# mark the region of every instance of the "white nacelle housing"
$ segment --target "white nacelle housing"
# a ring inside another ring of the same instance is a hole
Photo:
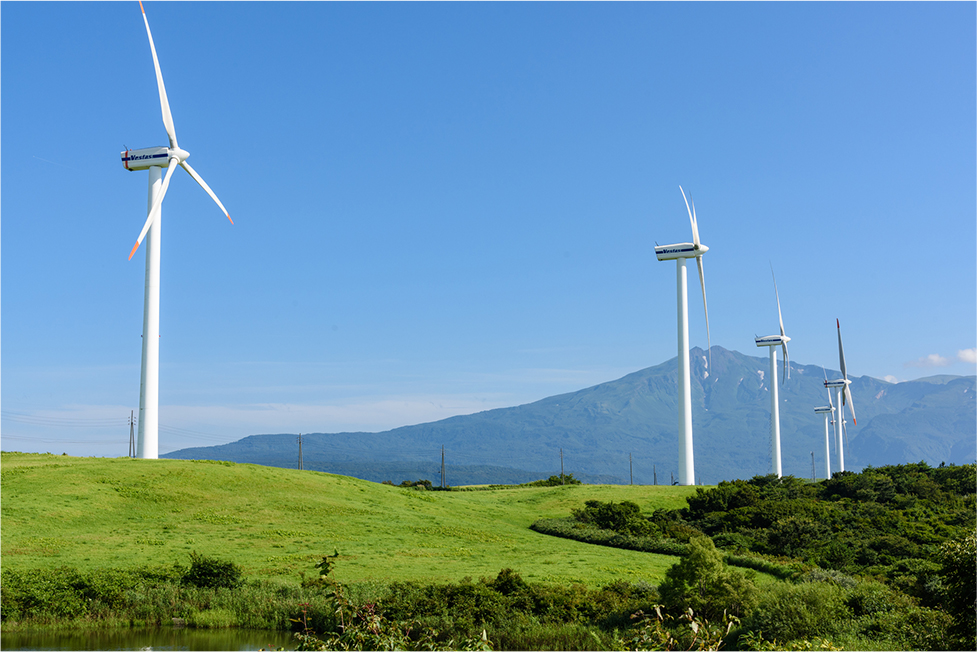
[[[843,379],[838,379],[836,380],[828,380],[824,381],[824,386],[827,388],[842,388],[851,383],[851,381]]]
[[[170,157],[169,148],[164,146],[133,150],[128,150],[121,152],[121,156],[124,167],[129,171],[140,170],[145,170],[154,166],[163,168],[168,167]]]
[[[700,256],[708,250],[708,247],[700,244],[697,250],[693,243],[681,243],[677,244],[656,246],[655,251],[658,261],[683,258],[692,258]]]
[[[771,335],[772,336],[767,336],[755,338],[755,342],[757,347],[768,346],[779,346],[790,341],[791,338],[787,336]]]

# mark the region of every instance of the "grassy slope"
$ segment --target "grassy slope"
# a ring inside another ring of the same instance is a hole
[[[69,565],[82,569],[180,563],[186,565],[191,550],[239,563],[249,576],[298,578],[301,570],[311,575],[315,561],[338,548],[341,555],[335,576],[343,582],[406,580],[456,581],[464,577],[495,576],[502,567],[512,567],[530,581],[579,581],[595,586],[618,579],[658,581],[677,558],[594,546],[534,533],[527,528],[538,517],[563,517],[586,500],[634,500],[645,510],[682,507],[694,487],[593,485],[469,492],[417,492],[342,476],[241,464],[69,457],[44,454],[3,453],[0,462],[2,477],[2,565],[7,568]]]

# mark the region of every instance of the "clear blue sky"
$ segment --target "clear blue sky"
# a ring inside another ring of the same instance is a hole
[[[973,374],[977,319],[975,3],[578,3],[146,3],[181,145],[232,214],[233,227],[189,176],[177,170],[163,208],[161,330],[160,452],[263,433],[377,430],[530,401],[607,381],[676,356],[675,264],[655,260],[653,246],[692,239],[679,184],[695,197],[702,239],[713,344],[759,356],[753,337],[778,332],[770,264],[776,269],[792,361],[838,368],[834,319],[841,319],[850,374],[904,380],[935,374]],[[126,455],[129,411],[138,408],[145,247],[126,261],[146,214],[147,173],[123,170],[120,150],[166,144],[148,43],[137,3],[3,3],[0,9],[2,152],[2,448],[83,455]],[[695,265],[688,276],[692,344],[707,344]]]

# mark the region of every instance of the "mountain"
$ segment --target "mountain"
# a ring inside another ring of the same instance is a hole
[[[632,470],[636,484],[669,483],[677,470],[677,359],[593,387],[515,407],[497,409],[375,433],[324,433],[303,435],[303,467],[375,480],[429,479],[439,484],[441,446],[445,449],[448,483],[453,484],[520,482],[560,473],[561,451],[565,471],[587,482],[629,483]],[[977,457],[977,377],[943,376],[894,384],[866,376],[852,378],[851,388],[859,425],[848,423],[847,469],[924,460],[929,464],[973,462]],[[707,369],[707,353],[698,347],[691,350],[695,463],[697,482],[708,484],[769,473],[770,465],[769,358],[748,356],[716,346],[712,351],[712,370]],[[812,409],[827,402],[821,366],[791,364],[791,379],[780,386],[783,474],[811,477],[813,451],[816,475],[823,477],[823,418]],[[296,435],[254,435],[226,445],[178,450],[162,457],[185,459],[216,459],[294,468],[298,458]]]

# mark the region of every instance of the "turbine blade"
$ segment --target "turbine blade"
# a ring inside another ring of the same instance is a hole
[[[233,226],[233,221],[230,217],[228,212],[224,206],[217,197],[208,185],[192,167],[185,161],[181,161],[180,164],[191,176],[209,195],[216,203],[231,223]]]
[[[840,368],[843,378],[847,380],[847,374],[844,354],[841,334],[840,327],[840,322],[836,317],[836,323],[838,331],[839,358],[840,360]]]
[[[162,74],[148,21],[144,9],[140,0],[140,7],[142,12],[152,54],[157,81],[161,107],[163,123],[169,138],[170,148],[178,148],[177,139],[163,80]]]
[[[829,404],[833,411],[834,408],[833,401],[831,395],[831,390],[827,386],[827,382],[826,371],[824,367],[822,367],[824,375],[825,386],[829,401]]]
[[[693,239],[694,243],[697,249],[700,243],[699,234],[697,226],[697,217],[695,209],[694,198],[692,198],[690,192],[690,199],[692,206],[692,217]]]
[[[692,226],[693,236],[693,242],[697,249],[699,244],[699,243],[695,217],[689,205],[689,202],[680,184],[680,191],[686,204],[688,213],[690,218],[690,222]]]
[[[778,314],[780,326],[780,333],[782,337],[785,336],[785,331],[783,323],[781,308],[779,298],[779,293],[776,282],[775,275],[774,276],[772,265],[771,266],[771,272],[773,277],[773,281],[775,286],[775,293],[777,301],[778,309]]]
[[[789,380],[789,357],[786,342],[782,343],[783,355],[784,362],[783,363],[784,371],[782,375],[782,384],[784,384],[787,378]]]
[[[851,413],[853,419],[853,423],[857,426],[857,421],[854,410],[853,406],[853,402],[850,390],[850,388],[847,384],[844,389],[844,395],[847,399],[847,404]]]
[[[171,177],[176,168],[173,161],[179,161],[175,157],[170,159],[170,164],[164,177],[159,194],[156,199],[150,211],[146,221],[129,256],[129,261],[132,258],[148,231],[159,214],[162,202],[166,194]]]
[[[709,328],[708,310],[707,305],[704,278],[704,273],[702,260],[702,256],[697,256],[696,259],[702,292],[707,332],[707,339],[709,355],[709,367],[710,373],[712,373],[711,356],[711,340]]]

